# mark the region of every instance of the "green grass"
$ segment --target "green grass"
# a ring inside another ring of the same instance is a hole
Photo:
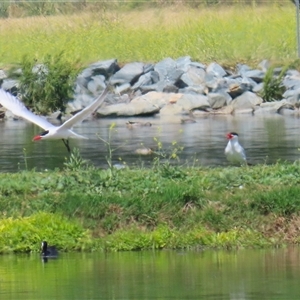
[[[174,248],[226,248],[259,247],[288,244],[299,244],[299,239],[297,234],[300,221],[300,189],[298,185],[300,181],[300,163],[296,162],[292,164],[286,163],[278,163],[270,166],[262,165],[252,167],[202,168],[181,168],[182,175],[178,178],[172,172],[178,173],[177,169],[167,165],[148,169],[101,170],[90,167],[45,172],[25,171],[12,174],[0,174],[0,209],[1,213],[0,224],[0,249],[4,252],[9,250],[22,251],[35,249],[38,240],[46,238],[57,243],[63,249],[69,250],[76,249],[111,251]],[[159,168],[169,168],[169,172],[158,172]],[[24,240],[24,233],[28,242],[26,246],[21,246]],[[39,219],[29,225],[28,220]],[[7,219],[11,225],[7,227]]]
[[[234,65],[239,62],[246,62],[254,65],[263,59],[269,60],[285,64],[296,59],[295,8],[292,4],[284,6],[277,5],[249,7],[244,6],[190,9],[186,7],[160,8],[150,8],[146,10],[131,10],[126,12],[100,10],[96,13],[83,13],[75,15],[68,15],[41,17],[13,18],[0,19],[0,61],[3,67],[20,62],[24,55],[34,58],[41,59],[49,54],[53,55],[63,52],[66,60],[73,62],[78,60],[84,65],[99,60],[116,58],[122,63],[134,61],[156,62],[167,57],[177,58],[188,55],[197,61],[208,63],[214,60],[225,64]]]

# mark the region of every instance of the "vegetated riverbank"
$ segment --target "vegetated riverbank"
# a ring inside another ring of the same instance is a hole
[[[279,163],[272,165],[259,165],[251,167],[228,167],[212,168],[180,167],[156,161],[151,169],[106,169],[84,168],[80,162],[76,165],[74,161],[64,169],[49,172],[23,171],[12,174],[0,174],[0,209],[1,213],[0,228],[0,253],[11,252],[38,251],[41,240],[46,240],[64,250],[111,251],[154,249],[211,248],[238,248],[278,246],[299,243],[299,232],[300,188],[299,184],[300,166],[298,161],[294,163]]]
[[[25,55],[38,61],[49,54],[56,55],[63,52],[65,59],[74,63],[78,61],[84,66],[94,61],[116,58],[122,63],[135,61],[152,62],[157,62],[167,57],[177,58],[188,55],[195,61],[206,63],[216,61],[221,64],[235,66],[237,62],[256,66],[263,58],[284,65],[296,59],[296,33],[295,7],[292,2],[282,6],[278,5],[254,6],[226,6],[191,8],[184,6],[161,7],[129,11],[101,9],[74,15],[66,15],[0,19],[0,34],[1,46],[0,51],[1,67],[19,63]]]

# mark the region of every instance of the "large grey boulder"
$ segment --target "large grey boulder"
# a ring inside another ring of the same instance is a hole
[[[293,106],[285,100],[280,100],[282,101],[267,102],[263,103],[256,107],[256,108],[254,112],[255,115],[264,114],[273,114],[278,113],[281,111],[283,112],[284,109],[294,110]]]
[[[98,96],[106,86],[106,82],[113,74],[117,72],[120,68],[117,63],[117,59],[111,59],[109,60],[101,61],[94,63],[90,65],[86,68],[77,76],[75,84],[74,93],[74,100],[69,104],[69,108],[75,107],[78,109],[83,109],[90,101],[87,99],[94,99],[94,97]]]
[[[204,85],[205,83],[205,79],[206,73],[204,69],[196,67],[192,65],[190,65],[186,71],[180,78],[185,85],[187,86],[194,87],[200,85]]]
[[[109,78],[119,70],[120,70],[120,68],[117,62],[117,59],[108,59],[110,60],[101,61],[94,63],[88,66],[80,75],[86,78],[93,76],[99,75],[103,75],[107,80]]]
[[[77,95],[77,96],[73,101],[69,101],[67,105],[66,112],[66,113],[70,113],[82,110],[84,108],[94,101],[95,98],[89,94],[81,93],[83,94]]]
[[[197,95],[199,94],[203,94],[203,95],[208,93],[208,89],[205,86],[201,85],[192,85],[194,86],[189,86],[182,88],[181,87],[178,91],[178,93],[187,94],[193,94]]]
[[[259,105],[264,102],[263,101],[262,98],[257,95],[256,94],[249,91],[246,91],[241,95],[234,99],[231,103],[232,106],[234,110],[249,108],[254,109],[255,107],[255,106]]]
[[[237,81],[235,82],[230,84],[227,91],[228,93],[233,99],[241,95],[245,92],[249,90],[248,89],[246,85]]]
[[[244,64],[237,64],[236,68],[237,70],[237,74],[241,76],[245,76],[245,73],[249,71],[251,71],[251,69],[248,65]]]
[[[218,109],[230,103],[232,99],[230,95],[224,92],[220,92],[222,93],[210,93],[207,95],[209,104],[210,104],[210,107],[214,109]]]
[[[183,56],[185,57],[180,57],[176,60],[176,64],[177,68],[183,70],[183,72],[186,72],[191,64],[192,64],[192,61],[190,56]]]
[[[259,94],[263,91],[264,85],[264,83],[263,82],[258,84],[254,87],[253,87],[252,91],[257,94]]]
[[[110,83],[114,85],[120,85],[128,83],[132,84],[136,82],[140,76],[144,73],[144,63],[138,62],[132,62],[134,63],[129,63],[125,65],[118,71],[113,75],[112,75],[110,79]]]
[[[104,75],[96,75],[91,77],[87,84],[87,89],[91,94],[96,96],[96,95],[100,94],[102,90],[106,87],[105,80],[105,79]]]
[[[177,69],[177,65],[176,61],[171,58],[167,58],[159,62],[155,65],[154,69],[159,75],[159,79],[162,81],[169,81],[173,83],[177,81],[184,72],[182,69],[178,68]]]
[[[19,81],[14,79],[13,79],[8,78],[4,79],[1,85],[1,88],[14,94],[16,94],[18,90],[19,85]]]
[[[135,99],[131,101],[131,102],[127,104],[123,103],[102,107],[97,111],[97,115],[101,117],[118,117],[122,116],[126,117],[133,116],[146,116],[153,115],[159,112],[160,108],[160,107],[152,104],[148,101],[147,100],[140,97],[139,99]]]
[[[122,83],[124,84],[115,87],[115,93],[120,94],[121,94],[125,92],[130,92],[131,88],[131,87],[130,83]]]
[[[227,75],[227,73],[220,65],[215,62],[214,62],[210,64],[209,64],[206,69],[206,71],[209,75],[209,73],[217,77],[223,77]]]
[[[137,81],[132,87],[133,90],[140,89],[145,92],[151,90],[151,87],[149,90],[149,86],[151,86],[155,84],[159,81],[159,75],[156,71],[152,71],[152,70],[145,74],[141,75]],[[152,87],[152,90],[154,90],[154,87]],[[147,91],[147,86],[148,86],[148,90]]]
[[[175,91],[174,87],[178,87],[177,91],[184,88],[188,86],[193,86],[204,82],[205,70],[204,71],[205,66],[203,64],[197,63],[192,62],[190,56],[180,57],[176,61],[170,58],[166,58],[155,65],[154,69],[158,72],[159,76],[159,81],[157,85],[157,91],[166,91],[173,92]]]
[[[265,72],[264,72],[260,70],[249,70],[244,73],[244,76],[250,78],[256,82],[257,83],[258,83],[262,82],[265,76]]]
[[[289,88],[290,89],[294,90],[298,88],[300,88],[300,74],[296,73],[293,75],[289,75],[285,76],[282,83],[288,91]]]
[[[299,103],[300,99],[300,87],[296,87],[298,88],[294,90],[287,90],[283,95],[283,96],[290,104],[294,104]]]
[[[155,86],[155,90],[161,92],[177,92],[179,88],[179,87],[175,84],[179,82],[182,75],[188,67],[182,62],[185,61],[186,63],[190,62],[185,60],[181,60],[180,59],[176,61],[171,58],[167,58],[159,62],[154,66],[154,70],[159,74],[159,80],[156,84]]]
[[[208,97],[203,95],[202,95],[182,94],[180,98],[178,100],[176,104],[180,106],[185,110],[190,111],[188,110],[200,109],[204,109],[210,107],[210,104],[208,100]]]

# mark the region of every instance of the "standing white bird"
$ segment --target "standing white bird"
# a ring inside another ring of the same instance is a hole
[[[239,144],[238,138],[238,134],[234,132],[231,132],[226,135],[226,136],[229,141],[225,149],[225,154],[227,158],[228,161],[235,164],[241,164],[239,165],[246,164],[247,164],[247,161],[244,148]]]
[[[107,94],[109,90],[109,85],[103,91],[101,95],[96,98],[92,103],[69,119],[60,126],[56,126],[48,122],[47,120],[40,116],[36,115],[27,109],[23,103],[19,99],[7,92],[0,88],[0,104],[4,107],[9,110],[14,114],[27,120],[41,127],[44,131],[38,135],[33,138],[33,141],[36,141],[44,139],[62,139],[69,152],[70,150],[68,138],[83,139],[88,139],[88,138],[78,134],[73,131],[72,128],[75,124],[82,121],[89,115],[96,110],[102,105]]]

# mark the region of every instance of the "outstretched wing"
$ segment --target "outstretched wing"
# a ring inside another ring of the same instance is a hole
[[[102,105],[108,92],[110,88],[108,85],[103,91],[101,95],[96,98],[93,102],[81,111],[68,120],[63,124],[59,127],[59,130],[64,129],[71,129],[75,124],[80,122],[82,121],[89,115],[97,109]]]
[[[0,104],[4,107],[9,110],[14,114],[27,120],[37,125],[45,130],[47,130],[55,126],[47,121],[47,120],[35,114],[28,110],[25,106],[19,99],[7,92],[2,89],[0,89]]]

